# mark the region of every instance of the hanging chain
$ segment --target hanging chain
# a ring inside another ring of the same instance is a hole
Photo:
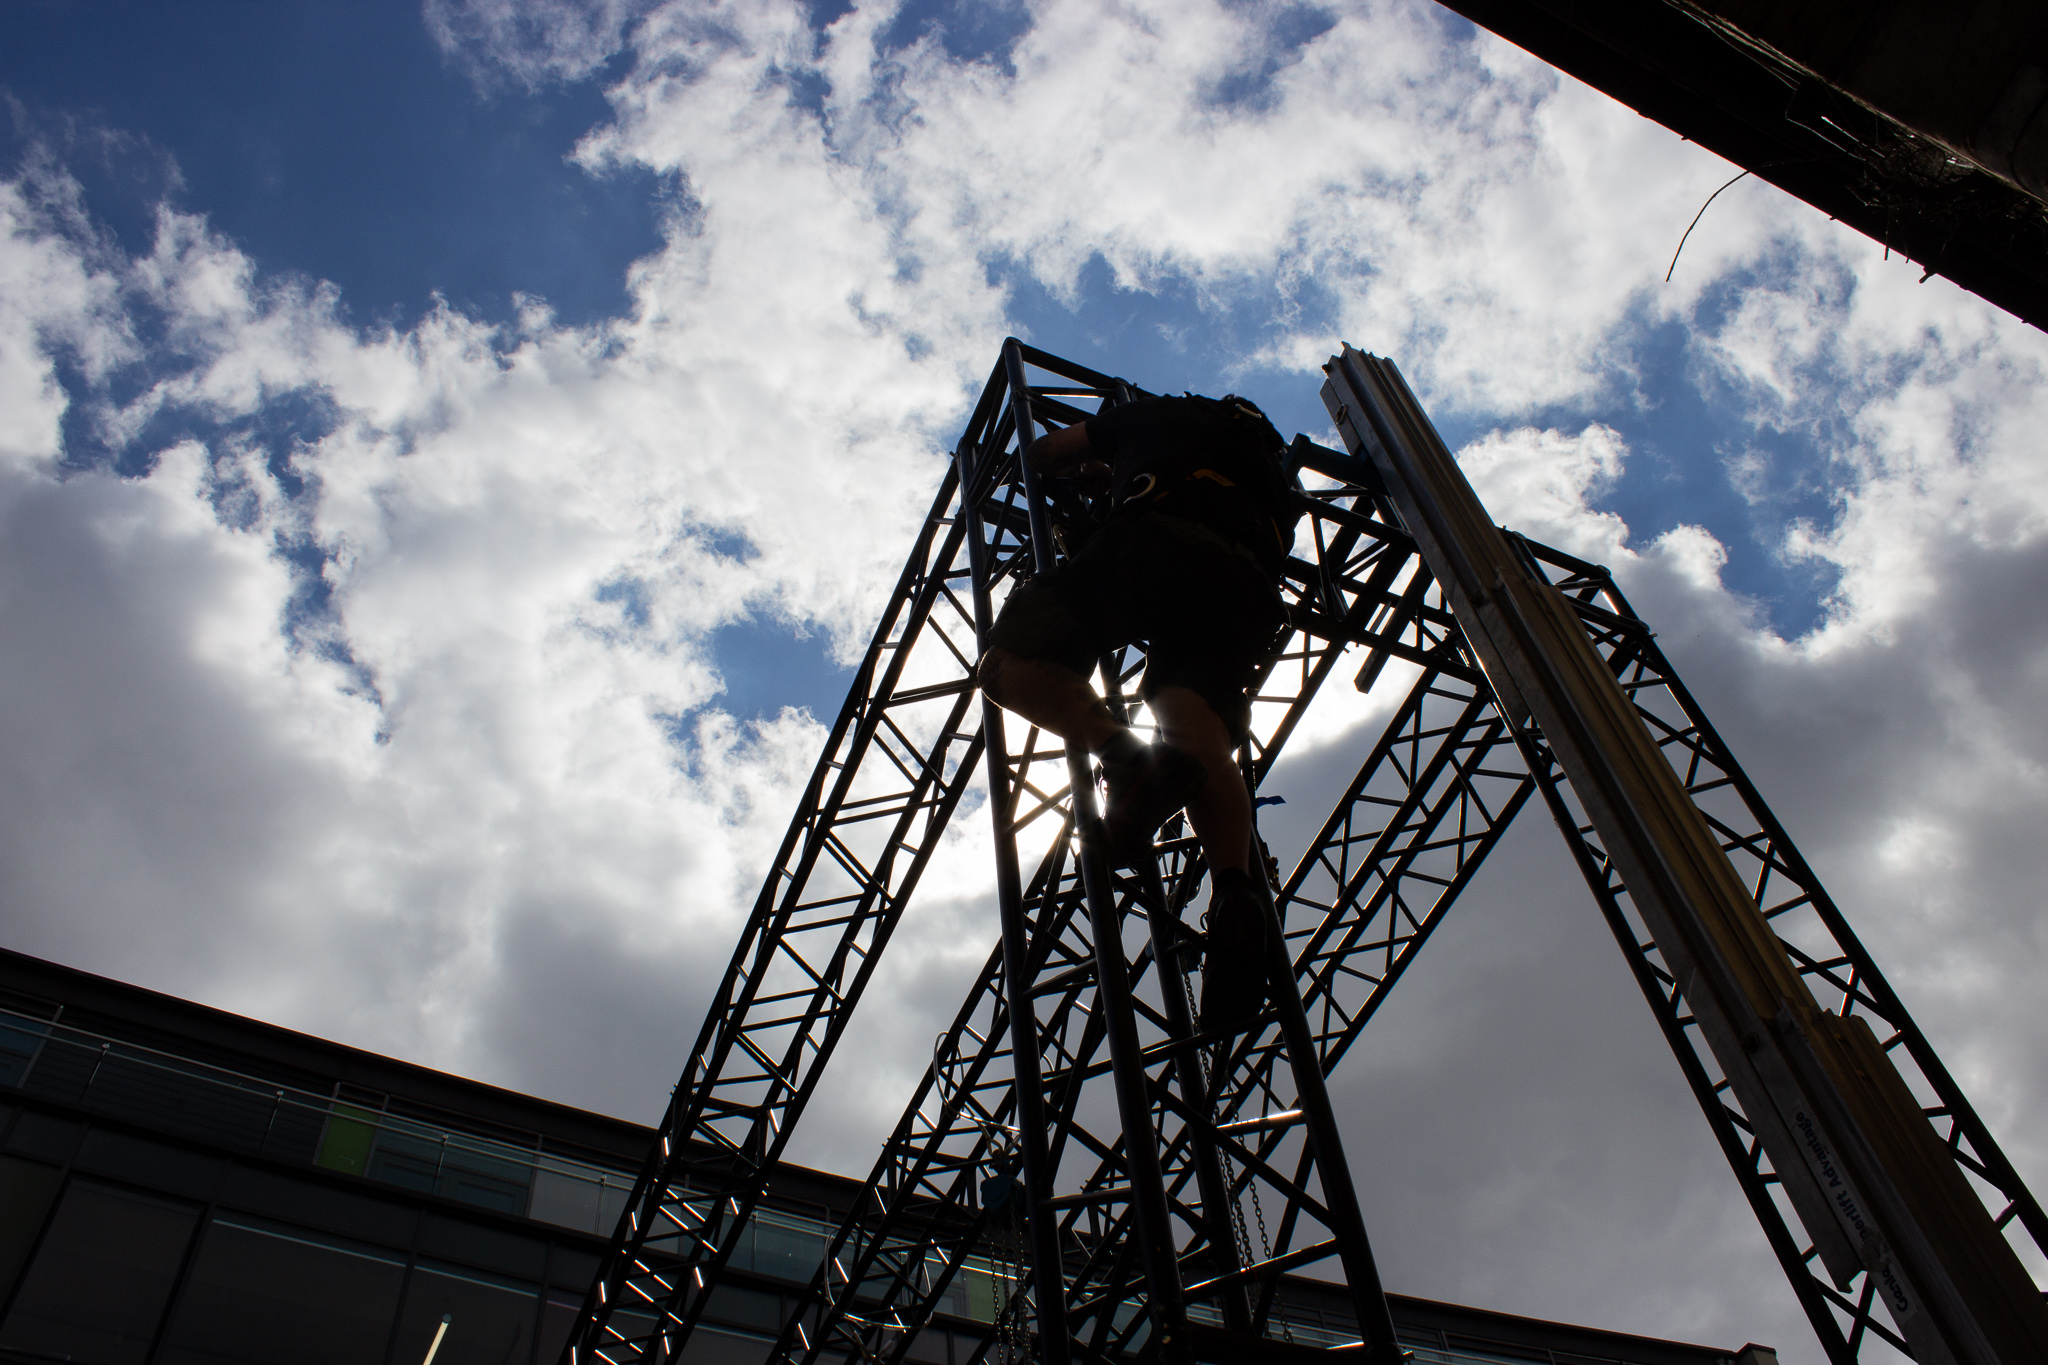
[[[1006,1255],[1005,1276],[1008,1281],[1003,1309],[1004,1319],[1002,1334],[1007,1365],[1029,1365],[1035,1354],[1035,1331],[1023,1289],[1026,1256],[1025,1237],[1025,1219],[1019,1197],[1013,1193],[1008,1225],[996,1238]]]
[[[1237,1184],[1236,1166],[1227,1151],[1219,1147],[1218,1151],[1230,1206],[1230,1213],[1241,1266],[1247,1266],[1272,1259],[1272,1249],[1255,1178],[1246,1180],[1256,1224],[1260,1253],[1255,1261],[1241,1200],[1231,1195]],[[1203,1049],[1201,1063],[1213,1107],[1217,1094],[1217,1065],[1222,1059],[1222,1049]],[[1266,865],[1269,886],[1277,884],[1277,861],[1261,837],[1257,842],[1259,854]],[[1200,1024],[1193,987],[1184,971],[1181,975],[1182,987],[1188,999],[1190,1018],[1196,1018],[1199,1032]],[[1291,1327],[1284,1313],[1275,1312],[1284,1340],[1292,1345]]]
[[[1002,1213],[992,1222],[987,1234],[993,1320],[998,1346],[998,1365],[1030,1365],[1035,1353],[1035,1327],[1023,1291],[1026,1256],[1026,1201],[1018,1133],[982,1112],[974,1119],[989,1137],[992,1163],[999,1170],[1008,1165],[1010,1182]],[[943,1105],[950,1105],[956,1088],[943,1059],[943,1034],[934,1044],[933,1070]]]
[[[1218,1153],[1221,1163],[1233,1232],[1241,1267],[1252,1264],[1251,1246],[1240,1202],[1233,1193],[1237,1184],[1236,1166],[1227,1151],[1219,1147]],[[1202,1069],[1212,1108],[1216,1101],[1218,1064],[1221,1059],[1221,1048],[1203,1048],[1199,1055],[1199,1064]],[[1182,989],[1188,1001],[1189,1017],[1195,1020],[1198,1033],[1201,1026],[1197,999],[1188,975],[1184,969],[1179,973]],[[1203,920],[1206,932],[1207,918],[1206,911]]]

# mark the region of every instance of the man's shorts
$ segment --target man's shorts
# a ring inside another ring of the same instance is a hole
[[[1249,734],[1249,689],[1278,636],[1284,615],[1277,589],[1246,550],[1198,523],[1149,509],[1128,512],[1099,529],[1073,558],[1012,591],[990,634],[990,643],[1025,658],[1053,660],[1087,676],[1103,655],[1138,641],[1147,645],[1147,666],[1138,690],[1148,702],[1162,687],[1183,686],[1205,698],[1241,745]]]

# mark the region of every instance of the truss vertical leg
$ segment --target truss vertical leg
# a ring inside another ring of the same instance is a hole
[[[1150,1295],[1157,1343],[1173,1359],[1183,1350],[1186,1333],[1186,1307],[1166,1207],[1144,1070],[1132,1019],[1129,982],[1130,966],[1124,954],[1121,922],[1101,839],[1093,837],[1100,828],[1088,753],[1070,745],[1067,763],[1077,829],[1083,832],[1079,853],[1085,898],[1095,946],[1097,1007],[1104,1017],[1137,1217],[1137,1235]],[[1056,553],[1036,469],[1020,458],[1019,472],[1026,495],[1033,560],[1041,573],[1054,567]],[[1012,339],[1004,348],[1019,456],[1034,440],[1036,429],[1021,347]],[[1064,1265],[1057,1259],[1034,1266],[1040,1286],[1064,1282]]]
[[[1008,824],[1014,803],[1008,790],[1009,759],[999,707],[984,695],[982,709],[994,841],[1004,987],[1007,1002],[1026,1216],[1033,1265],[1042,1286],[1047,1268],[1057,1277],[1061,1262],[1044,1104],[1030,954],[1031,925],[1026,922],[1017,849]],[[985,652],[993,615],[985,536],[974,492],[982,472],[974,467],[973,444],[964,440],[957,456],[961,486],[968,491],[962,500],[972,572],[972,593],[979,651]],[[1064,1295],[1040,1291],[1035,1298],[1039,1348],[1044,1365],[1066,1365],[1070,1358],[1070,1339]]]
[[[1270,887],[1261,865],[1255,875],[1268,918],[1270,990],[1307,1133],[1307,1142],[1319,1175],[1327,1216],[1352,1297],[1368,1360],[1377,1365],[1399,1365],[1403,1359],[1329,1098],[1326,1081]]]
[[[1155,858],[1149,858],[1139,870],[1150,929],[1152,955],[1170,1038],[1191,1044],[1199,1035],[1191,1008],[1186,959],[1191,934],[1171,905]],[[1213,1277],[1233,1281],[1242,1267],[1237,1253],[1231,1197],[1215,1142],[1206,1130],[1196,1130],[1190,1142]],[[1203,1073],[1205,1049],[1190,1045],[1177,1051],[1173,1065],[1174,1080],[1192,1112],[1213,1113],[1209,1082]],[[1240,1284],[1220,1295],[1220,1309],[1226,1328],[1248,1334],[1254,1326],[1250,1301]]]

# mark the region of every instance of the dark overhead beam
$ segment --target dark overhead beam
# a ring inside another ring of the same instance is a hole
[[[1703,10],[1668,0],[1440,0],[1451,10],[1815,207],[2037,327],[2048,328],[2048,205],[2011,182],[1988,172],[1947,145],[1861,102],[1826,76],[1817,75]],[[1952,79],[1953,71],[1930,60],[1927,79],[1932,87]]]

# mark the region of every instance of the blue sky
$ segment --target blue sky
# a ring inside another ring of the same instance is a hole
[[[10,10],[0,81],[16,100],[9,152],[16,165],[29,147],[59,147],[98,219],[130,251],[146,250],[160,201],[200,211],[266,271],[332,282],[355,325],[410,327],[437,296],[472,317],[504,324],[521,295],[543,298],[561,323],[578,325],[627,313],[626,267],[660,247],[663,215],[687,210],[678,179],[625,165],[594,173],[567,160],[580,137],[607,116],[604,88],[622,71],[623,55],[537,89],[485,75],[437,46],[413,3],[143,6],[28,0]],[[1436,416],[1453,446],[1509,420],[1564,427],[1602,421],[1624,434],[1636,455],[1598,499],[1648,539],[1684,520],[1706,525],[1728,550],[1727,583],[1757,602],[1778,632],[1797,637],[1818,624],[1835,581],[1825,570],[1785,561],[1780,544],[1789,520],[1831,521],[1834,493],[1826,458],[1805,433],[1762,424],[1687,364],[1685,325],[1646,317],[1618,337],[1601,386],[1571,402],[1510,411],[1440,407]],[[1061,298],[1012,262],[989,260],[1016,326],[1040,345],[1161,389],[1250,389],[1294,430],[1325,426],[1313,389],[1285,370],[1242,366],[1274,327],[1271,280],[1216,298],[1174,271],[1125,289],[1097,256]],[[999,61],[1026,24],[1021,6],[907,5],[879,39],[886,51],[929,37],[955,59]],[[766,624],[776,641],[729,636],[731,701],[748,715],[779,704],[752,679],[767,659],[780,675],[808,660],[799,640]],[[1294,46],[1319,36],[1331,19],[1311,6],[1276,11],[1277,55],[1217,91],[1220,103],[1254,102]],[[1337,309],[1310,281],[1290,290],[1291,326],[1334,326]],[[1773,475],[1744,495],[1727,471],[1732,458],[1767,450]],[[824,711],[840,677],[830,669],[791,695]],[[1437,22],[1469,41],[1470,25],[1446,14]],[[829,23],[844,7],[811,8],[814,22]],[[290,440],[291,422],[274,418],[274,439]]]
[[[1328,438],[1316,368],[1342,339],[1397,359],[1501,521],[1610,565],[2028,1170],[2047,1173],[2048,1030],[1989,1002],[2028,999],[2048,963],[2036,906],[2048,805],[2048,519],[2048,345],[2035,333],[1752,179],[1716,200],[1665,285],[1672,248],[1728,166],[1422,0],[856,5],[696,0],[135,5],[14,0],[0,20],[0,695],[0,898],[20,949],[573,1103],[649,1119],[703,1006],[974,395],[1007,333],[1154,389],[1251,393],[1283,426]],[[1772,1340],[1803,1362],[1800,1321],[1611,957],[1587,947],[1571,873],[1532,821],[1351,1066],[1371,1168],[1416,1171],[1381,1234],[1396,1290],[1723,1344]],[[988,941],[986,850],[956,830],[846,1049],[856,1062],[798,1139],[804,1160],[861,1170]],[[1370,733],[1379,700],[1349,696],[1304,732],[1289,817]],[[1461,1088],[1462,1037],[1538,1038],[1552,1025],[1579,1039],[1568,1085],[1528,1061]],[[1578,1259],[1548,1255],[1560,1209],[1586,1230]],[[1573,1159],[1520,1139],[1530,1125],[1570,1134]],[[1375,1086],[1402,1095],[1402,1125],[1375,1119]]]
[[[86,184],[96,213],[130,250],[146,249],[161,198],[202,208],[217,228],[242,243],[266,268],[334,282],[359,325],[415,322],[433,294],[493,321],[511,317],[515,291],[543,296],[571,324],[624,311],[624,265],[660,245],[661,187],[645,172],[592,176],[564,163],[578,136],[606,113],[600,76],[534,93],[513,89],[488,98],[433,43],[414,4],[383,0],[344,3],[132,5],[27,0],[8,9],[0,78],[18,103],[9,151],[17,159],[28,139],[68,142],[66,164]]]

